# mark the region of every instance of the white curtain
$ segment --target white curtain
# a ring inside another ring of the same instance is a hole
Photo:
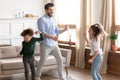
[[[106,32],[109,34],[111,33],[112,21],[112,0],[101,0],[103,1],[101,6],[102,6],[101,10],[100,23],[102,23]],[[107,71],[107,64],[108,56],[108,52],[110,49],[110,41],[109,36],[107,37],[105,37],[102,42],[102,46],[101,46],[103,50],[103,54],[104,52],[103,57],[103,61],[101,66],[100,71],[101,74],[105,74]]]
[[[83,35],[85,31],[86,33],[87,25],[87,0],[80,0],[80,19],[79,23],[76,28],[76,39],[77,37],[76,42],[76,67],[83,68],[84,68],[85,64],[84,56],[85,48],[85,40]]]

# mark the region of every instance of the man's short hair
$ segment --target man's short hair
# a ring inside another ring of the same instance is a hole
[[[53,7],[55,5],[52,3],[47,3],[46,5],[45,3],[44,9],[47,10],[50,8],[48,7]]]

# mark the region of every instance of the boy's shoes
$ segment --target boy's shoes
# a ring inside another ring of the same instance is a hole
[[[41,80],[40,77],[36,77],[36,80]]]

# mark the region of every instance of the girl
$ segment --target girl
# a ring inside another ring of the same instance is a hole
[[[92,63],[91,73],[93,80],[102,80],[101,75],[100,77],[99,70],[100,66],[103,59],[102,55],[103,53],[101,48],[100,47],[100,38],[104,35],[102,34],[106,35],[107,33],[103,30],[103,26],[99,23],[95,23],[97,24],[91,25],[91,27],[89,29],[90,42],[87,38],[86,36],[86,32],[85,35],[85,39],[87,43],[90,47],[91,53],[90,52],[91,59],[88,60],[89,63]]]

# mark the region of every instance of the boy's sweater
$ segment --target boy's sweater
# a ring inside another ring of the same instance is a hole
[[[20,53],[20,55],[23,55],[25,57],[30,57],[34,55],[35,43],[38,41],[42,41],[43,39],[43,34],[40,34],[40,38],[38,38],[32,37],[30,41],[28,42],[23,41],[22,44],[22,49]]]

